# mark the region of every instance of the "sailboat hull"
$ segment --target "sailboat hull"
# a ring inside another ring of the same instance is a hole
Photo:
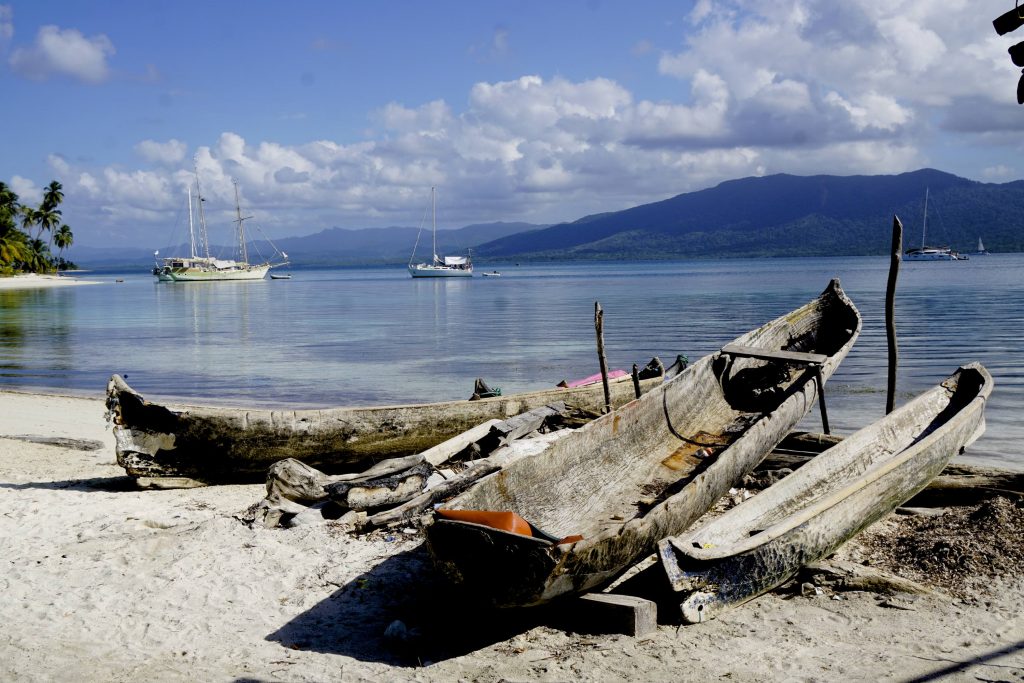
[[[905,261],[952,261],[957,259],[949,248],[936,248],[926,247],[921,249],[908,251],[903,257]]]
[[[460,277],[472,277],[472,268],[459,268],[446,266],[423,264],[409,266],[410,275],[414,278]]]
[[[233,267],[221,269],[215,268],[200,268],[190,267],[180,268],[166,267],[157,272],[156,277],[158,282],[194,282],[217,281],[244,281],[261,280],[265,278],[271,267],[269,264],[253,265],[243,265],[239,264]]]

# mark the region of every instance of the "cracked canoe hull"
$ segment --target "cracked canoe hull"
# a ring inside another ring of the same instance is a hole
[[[765,364],[751,359],[737,359],[731,364],[718,352],[705,357],[674,379],[552,444],[541,454],[520,460],[483,479],[444,506],[459,509],[513,511],[555,539],[529,538],[466,522],[438,519],[427,529],[428,544],[437,567],[461,588],[496,606],[507,607],[541,604],[563,595],[582,592],[606,583],[653,550],[658,540],[684,531],[781,441],[817,401],[818,388],[809,371],[798,371],[778,393],[765,392],[772,404],[754,411],[745,390],[736,394],[727,372],[755,371]],[[835,280],[821,296],[802,307],[736,339],[735,343],[771,350],[785,349],[826,354],[821,376],[829,378],[860,332],[860,315]],[[581,534],[583,540],[558,544],[557,538]]]
[[[602,384],[570,389],[555,389],[482,399],[413,405],[338,408],[318,410],[278,410],[181,406],[171,407],[148,401],[116,374],[108,382],[106,403],[113,428],[118,463],[133,477],[162,478],[187,478],[206,483],[242,483],[263,481],[271,464],[292,457],[329,474],[348,471],[375,460],[420,452],[488,420],[506,418],[559,400],[597,413],[604,402]],[[613,405],[621,405],[635,396],[631,380],[611,383]],[[642,390],[647,391],[661,383],[660,377],[641,381]]]

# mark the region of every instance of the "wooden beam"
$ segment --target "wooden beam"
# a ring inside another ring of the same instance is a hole
[[[573,603],[574,630],[589,633],[611,633],[632,636],[642,636],[657,629],[657,605],[652,601],[629,595],[602,593],[590,593],[577,598]]]

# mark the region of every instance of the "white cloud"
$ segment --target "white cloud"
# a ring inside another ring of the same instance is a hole
[[[75,29],[61,29],[55,25],[41,26],[33,46],[14,49],[8,62],[14,72],[34,80],[44,80],[54,75],[66,76],[90,83],[98,83],[107,79],[109,70],[106,59],[116,51],[111,41],[103,34],[87,38]]]
[[[188,149],[186,143],[175,139],[164,142],[159,142],[151,140],[143,140],[135,145],[135,151],[146,161],[162,164],[176,164],[185,159]]]
[[[42,190],[33,180],[22,177],[18,175],[13,175],[8,185],[14,193],[18,195],[19,201],[22,205],[35,205],[42,201]]]
[[[53,171],[60,177],[68,175],[71,171],[71,167],[67,161],[61,155],[55,154],[49,154],[47,160],[48,164]]]
[[[13,37],[14,33],[13,16],[13,9],[8,5],[0,5],[0,49],[5,49],[8,44]]]
[[[1018,178],[1019,174],[1015,169],[1005,165],[995,165],[997,166],[988,167],[982,170],[982,177],[991,182],[1006,182]]]

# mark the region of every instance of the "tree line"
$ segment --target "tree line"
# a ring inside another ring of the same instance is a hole
[[[0,276],[21,273],[48,273],[76,268],[75,264],[63,258],[63,252],[73,244],[73,234],[71,228],[64,222],[60,205],[64,198],[62,184],[54,179],[47,187],[38,208],[21,204],[18,197],[5,182],[0,181]],[[57,254],[53,255],[53,248],[57,248]]]

